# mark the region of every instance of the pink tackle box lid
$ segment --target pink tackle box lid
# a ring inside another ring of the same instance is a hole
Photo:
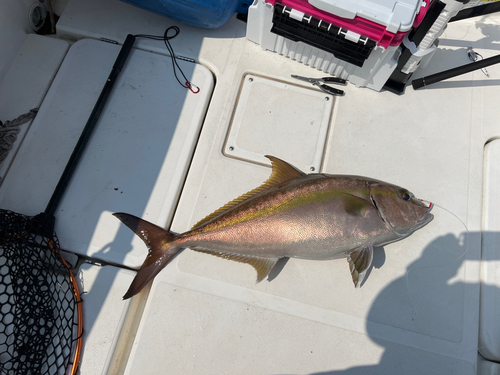
[[[378,46],[386,47],[399,45],[408,31],[420,24],[424,17],[432,0],[393,0],[387,1],[355,0],[265,0],[273,6],[277,3],[342,28],[369,38],[376,41]]]

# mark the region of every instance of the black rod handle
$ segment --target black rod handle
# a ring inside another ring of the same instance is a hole
[[[126,39],[120,51],[109,76],[91,113],[76,145],[61,176],[57,185],[45,210],[46,214],[53,216],[59,204],[80,159],[108,99],[118,76],[122,69],[126,61],[135,41],[135,36],[129,34]]]
[[[492,65],[500,63],[500,54],[495,56],[471,63],[454,68],[412,81],[412,85],[414,89],[416,89],[444,80],[460,75]]]

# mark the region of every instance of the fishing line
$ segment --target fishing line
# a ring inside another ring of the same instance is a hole
[[[441,206],[434,203],[434,206],[438,207],[446,212],[447,212],[457,219],[462,225],[465,229],[468,235],[470,232],[468,228],[464,222],[455,214],[449,210]],[[467,252],[467,247],[465,242],[464,240],[465,249],[464,251],[459,257],[452,261],[453,262],[460,260],[463,256],[464,257]]]
[[[468,233],[470,233],[467,226],[466,225],[457,215],[443,207],[434,203],[432,204],[437,207],[438,207],[443,210],[449,213],[453,216],[463,225],[467,232]]]
[[[175,77],[181,86],[188,89],[196,95],[200,90],[200,88],[188,80],[181,68],[177,62],[177,58],[171,45],[170,40],[177,36],[181,30],[176,26],[172,26],[166,29],[163,36],[159,36],[143,34],[133,35],[137,38],[145,38],[155,40],[163,40],[171,56],[174,74]],[[185,83],[180,80],[177,74],[177,68],[184,79]],[[170,36],[168,35],[170,30],[173,30],[174,34]]]
[[[409,284],[408,276],[411,271],[433,268],[440,268],[444,266],[443,264],[439,265],[429,266],[425,266],[409,269],[407,271],[405,277],[406,281],[406,285],[410,302],[416,315],[419,316],[418,312],[415,306],[415,304],[410,291]],[[449,210],[437,204],[433,203],[433,207],[437,207],[450,214],[458,220],[466,230],[467,234],[471,233],[470,232],[466,224],[455,214]],[[450,262],[451,263],[458,261],[466,255],[467,251],[467,245],[464,239],[464,245],[465,249],[463,253],[459,257],[455,259]],[[440,249],[434,245],[430,245],[431,248]]]

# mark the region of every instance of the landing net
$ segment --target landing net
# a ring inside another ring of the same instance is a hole
[[[53,220],[42,214],[31,217],[0,209],[0,374],[76,374],[79,358],[83,331],[81,302],[77,285],[69,266],[59,253],[59,244],[53,229]]]

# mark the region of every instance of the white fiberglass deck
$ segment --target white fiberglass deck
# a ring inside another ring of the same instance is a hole
[[[182,32],[171,42],[176,53],[196,60],[197,64],[183,64],[204,92],[198,98],[177,85],[162,43],[139,38],[82,162],[56,217],[56,230],[63,249],[137,268],[148,249],[110,214],[115,211],[128,212],[181,232],[232,199],[261,184],[271,174],[262,155],[271,154],[291,162],[305,172],[364,175],[404,186],[417,196],[447,209],[433,208],[434,221],[405,240],[375,250],[374,264],[360,290],[353,287],[346,260],[317,262],[293,259],[279,263],[269,279],[255,285],[255,270],[247,265],[184,249],[140,295],[125,303],[120,298],[128,287],[134,271],[86,265],[80,271],[86,318],[86,338],[80,373],[259,374],[470,374],[498,372],[500,331],[491,311],[499,312],[498,256],[492,248],[481,251],[482,231],[499,232],[494,213],[500,209],[495,193],[499,178],[495,145],[484,151],[485,143],[500,136],[500,66],[488,66],[489,79],[480,70],[416,91],[408,86],[403,96],[346,85],[344,97],[334,98],[289,77],[293,74],[316,77],[323,74],[297,62],[264,50],[245,38],[245,24],[234,18],[218,30],[205,30],[183,25],[114,0],[69,1],[58,24],[58,36],[71,40],[102,37],[122,43],[128,33],[162,35],[167,26],[178,25]],[[54,187],[43,179],[57,179],[83,124],[51,121],[50,132],[39,130],[65,108],[84,123],[119,48],[100,41],[86,39],[73,44],[0,188],[0,207],[32,215],[42,211]],[[450,24],[426,70],[416,72],[416,78],[469,62],[466,50],[471,45],[486,58],[499,53],[500,16],[494,15]],[[39,142],[65,136],[61,149],[43,153]],[[91,85],[72,100],[71,83]],[[122,152],[128,163],[112,167],[113,155]],[[44,173],[34,164],[42,154]],[[40,186],[22,183],[40,177]],[[481,287],[491,299],[480,301]],[[139,150],[141,154],[130,155],[128,150]],[[483,211],[494,214],[483,220]],[[86,71],[80,77],[74,67]],[[145,171],[140,165],[156,165]],[[483,178],[486,184],[483,210]]]
[[[200,86],[201,92],[196,96],[180,86],[171,72],[172,63],[169,57],[135,49],[131,53],[102,114],[99,123],[85,152],[86,157],[82,159],[56,212],[56,231],[68,250],[131,267],[138,267],[143,263],[142,241],[131,232],[127,233],[112,213],[123,210],[139,216],[148,215],[152,221],[166,225],[171,219],[196,142],[212,91],[213,77],[208,69],[198,64],[180,62],[187,75]],[[72,45],[11,167],[16,172],[6,176],[0,194],[4,207],[29,215],[34,215],[44,210],[65,166],[67,157],[74,147],[119,51],[119,46],[91,39],[84,39]]]

